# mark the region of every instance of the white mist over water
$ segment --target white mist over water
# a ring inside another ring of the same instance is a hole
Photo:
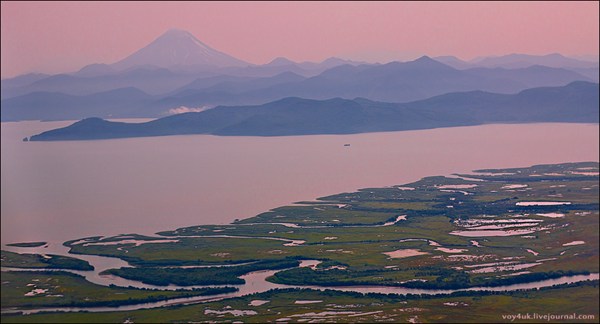
[[[122,233],[150,234],[158,231],[202,224],[226,224],[237,218],[246,218],[282,205],[366,187],[379,187],[404,184],[427,176],[469,172],[474,169],[524,167],[536,164],[589,161],[598,161],[598,124],[550,124],[490,125],[413,131],[343,135],[325,135],[278,137],[222,137],[206,135],[172,136],[91,141],[43,142],[21,142],[22,138],[50,129],[67,125],[72,122],[12,122],[1,124],[1,185],[2,243],[45,240],[60,241],[95,235],[114,235]]]

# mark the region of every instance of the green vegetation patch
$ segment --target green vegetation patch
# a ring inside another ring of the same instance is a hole
[[[269,259],[281,259],[281,255],[274,252],[283,249],[288,241],[284,241],[260,238],[207,236],[208,237],[191,237],[177,238],[176,242],[164,243],[154,243],[150,241],[145,244],[137,245],[130,243],[99,245],[71,244],[71,253],[80,254],[92,254],[120,258],[127,261],[132,265],[149,267],[164,266],[183,266],[233,264]],[[87,242],[94,244],[107,242],[103,240]],[[114,243],[119,241],[110,241]]]
[[[492,323],[529,322],[521,319],[511,320],[507,315],[546,314],[590,315],[585,319],[563,321],[581,323],[595,323],[599,317],[597,302],[599,297],[598,281],[531,291],[499,292],[468,292],[437,296],[365,294],[327,290],[323,291],[300,289],[273,290],[263,293],[202,304],[145,310],[98,313],[62,313],[38,314],[23,316],[2,316],[2,323],[122,323],[127,321],[142,323],[217,322],[274,323],[274,322],[305,323],[311,321],[345,323],[368,323],[383,322],[402,323],[406,322],[459,323]]]
[[[106,270],[102,274],[110,274],[122,277],[127,279],[140,281],[147,284],[163,286],[173,284],[181,286],[204,285],[211,285],[244,284],[245,281],[238,277],[253,271],[266,270],[273,270],[297,267],[300,263],[296,260],[267,260],[248,264],[235,266],[221,267],[183,268],[154,267],[134,268],[127,267],[123,268]]]
[[[16,253],[2,250],[1,253],[0,259],[2,267],[25,268],[36,268],[59,269],[65,269],[89,271],[95,269],[87,261],[75,258],[57,255],[25,254]]]
[[[240,224],[249,223],[266,223],[271,222],[288,223],[292,223],[305,226],[326,225],[334,226],[351,225],[372,225],[382,223],[394,216],[395,211],[354,210],[351,208],[341,208],[337,206],[325,205],[316,205],[312,206],[289,206],[276,208],[268,212],[260,214],[252,218],[239,221]]]
[[[83,277],[77,274],[63,271],[11,271],[2,273],[2,287],[1,291],[2,307],[18,307],[27,308],[50,307],[85,307],[116,306],[158,301],[175,298],[210,295],[233,292],[238,289],[230,287],[175,291],[168,291],[128,288],[112,286],[108,287],[94,284],[89,282]]]

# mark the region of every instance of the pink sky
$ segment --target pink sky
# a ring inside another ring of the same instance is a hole
[[[47,73],[70,72],[92,63],[113,63],[146,45],[169,28],[186,29],[209,46],[251,63],[262,64],[281,56],[297,61],[319,61],[332,56],[370,61],[408,60],[424,54],[432,56],[454,55],[462,59],[470,59],[478,56],[501,55],[513,53],[546,54],[558,52],[565,55],[598,55],[599,39],[599,6],[597,1],[579,2],[494,2],[490,3],[444,2],[411,3],[407,2],[298,2],[244,2],[5,2],[1,3],[1,74],[3,78],[34,71]]]

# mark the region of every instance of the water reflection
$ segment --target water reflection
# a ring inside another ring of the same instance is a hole
[[[29,241],[64,241],[80,237],[100,235],[112,236],[124,233],[152,234],[159,231],[205,224],[227,224],[236,219],[247,218],[276,207],[299,201],[309,201],[322,196],[369,187],[381,187],[405,184],[427,176],[470,172],[475,169],[520,167],[539,164],[598,160],[598,125],[565,124],[492,125],[385,133],[275,137],[224,137],[201,135],[90,141],[48,142],[21,142],[22,137],[70,123],[66,122],[20,122],[1,124],[1,243]]]

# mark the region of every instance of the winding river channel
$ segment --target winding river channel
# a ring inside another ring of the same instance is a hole
[[[494,287],[474,287],[466,289],[446,290],[408,288],[391,286],[337,286],[333,287],[317,286],[301,286],[277,284],[269,282],[267,278],[282,270],[260,270],[241,276],[246,282],[242,285],[231,285],[239,289],[237,292],[216,295],[169,299],[164,301],[144,303],[114,307],[63,307],[28,309],[24,310],[18,309],[3,309],[1,313],[21,312],[26,315],[41,312],[77,312],[81,311],[92,312],[125,311],[162,307],[176,305],[187,305],[220,300],[264,292],[273,289],[298,288],[305,288],[319,290],[330,290],[365,293],[399,294],[403,295],[412,294],[439,295],[462,291],[499,291],[532,290],[555,285],[574,283],[589,280],[599,280],[599,273],[584,275],[568,276],[528,283]],[[215,287],[224,287],[222,286],[155,286],[110,275],[99,275],[103,271],[109,269],[130,266],[127,262],[117,258],[88,255],[73,255],[68,252],[69,248],[57,242],[49,242],[46,247],[22,248],[2,245],[2,249],[20,253],[30,253],[53,254],[72,256],[88,261],[94,267],[94,271],[63,270],[84,276],[87,280],[93,283],[106,286],[113,284],[119,286],[167,290]],[[313,267],[321,262],[316,260],[305,260],[301,262],[300,267]],[[9,268],[3,267],[1,271],[41,271],[37,270]]]

